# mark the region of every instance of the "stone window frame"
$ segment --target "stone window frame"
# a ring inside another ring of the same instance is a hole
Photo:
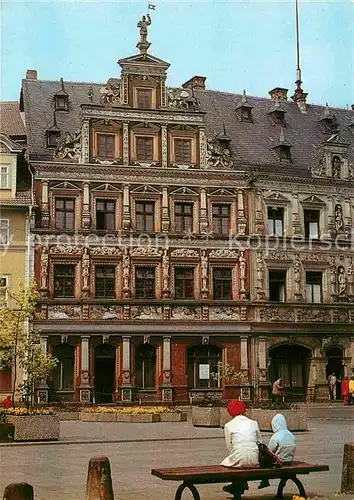
[[[239,281],[238,280],[238,266],[236,262],[233,264],[229,262],[220,262],[213,260],[209,264],[209,291],[211,300],[216,301],[226,301],[231,300],[233,301],[238,300],[239,287],[238,286]],[[214,269],[231,269],[231,299],[214,298],[214,286],[213,275]]]
[[[157,163],[161,161],[160,140],[160,129],[156,125],[152,125],[145,127],[140,123],[130,127],[130,139],[129,143],[130,149],[130,162],[136,163],[147,164]],[[136,139],[139,137],[148,137],[153,139],[153,149],[152,160],[137,160],[137,150]]]
[[[157,81],[155,86],[152,82],[148,81],[145,82],[142,80],[139,81],[133,81],[132,87],[133,107],[136,108],[145,110],[149,110],[156,109],[157,107]],[[150,90],[151,92],[151,107],[149,108],[139,108],[138,105],[138,91],[140,90]]]
[[[308,304],[312,304],[316,305],[320,307],[325,304],[331,302],[330,291],[330,267],[328,263],[320,262],[302,261],[303,271],[303,276],[301,276],[300,286],[303,293],[303,300]],[[322,272],[322,301],[319,303],[312,303],[306,301],[306,272]]]
[[[0,248],[4,246],[5,246],[9,245],[10,241],[10,237],[11,219],[9,218],[0,218],[1,232],[2,230],[6,231],[7,235],[6,236],[6,241],[2,242],[0,239]],[[4,222],[8,223],[4,225],[4,228],[3,226],[3,222]],[[6,229],[5,227],[6,225]]]
[[[292,279],[290,279],[291,269],[293,261],[289,259],[285,260],[276,260],[264,258],[265,265],[264,274],[264,288],[266,291],[266,300],[271,303],[275,305],[280,304],[284,304],[292,301],[293,291],[291,287]],[[285,300],[282,302],[270,302],[269,275],[269,270],[282,270],[286,272],[285,295]]]
[[[301,224],[304,237],[305,237],[305,221],[304,216],[305,210],[311,210],[319,212],[319,238],[313,240],[321,240],[325,232],[325,219],[326,203],[318,197],[318,201],[300,200],[301,209],[302,207],[301,214]]]
[[[197,141],[198,135],[198,130],[186,130],[188,131],[180,130],[175,130],[170,128],[168,132],[168,136],[169,164],[182,165],[182,164],[176,162],[175,155],[175,139],[191,139],[191,162],[187,164],[188,166],[192,165],[196,166],[198,164],[199,158],[198,159],[199,154]]]
[[[160,259],[155,257],[138,257],[132,257],[131,270],[131,290],[132,296],[136,300],[146,301],[149,302],[149,301],[161,299],[162,295],[161,284],[161,280]],[[155,281],[155,298],[141,298],[137,299],[135,298],[136,288],[136,267],[154,267],[155,275],[154,277]],[[149,258],[149,262],[145,260]]]
[[[8,163],[1,163],[0,166],[0,189],[11,189],[11,165]],[[3,184],[2,181],[3,175],[6,176],[6,183]],[[6,172],[4,171],[5,172],[1,171],[4,169],[5,170],[6,168]]]
[[[154,202],[154,230],[151,232],[146,232],[146,234],[152,234],[161,232],[161,224],[162,202],[162,196],[160,193],[148,192],[147,193],[131,192],[130,195],[131,217],[131,224],[133,231],[137,232],[136,225],[137,227],[136,210],[136,203],[143,202]]]
[[[101,122],[99,122],[92,125],[92,144],[91,153],[92,159],[96,159],[111,161],[115,161],[119,163],[122,163],[123,140],[122,125],[116,122],[112,125],[106,125]],[[98,134],[109,135],[113,135],[115,138],[115,145],[114,156],[113,158],[99,157],[98,154]]]
[[[193,205],[192,210],[192,233],[199,233],[200,204],[200,200],[199,195],[195,194],[185,194],[181,194],[170,195],[169,198],[170,223],[171,230],[170,232],[177,234],[175,230],[175,203],[188,203]]]
[[[213,234],[218,238],[228,238],[230,234],[237,234],[237,196],[223,195],[215,196],[217,195],[213,195],[207,197],[208,217],[208,222]],[[229,234],[221,234],[213,232],[213,205],[229,205],[230,209]]]
[[[75,260],[72,256],[70,259],[66,256],[63,255],[62,257],[56,255],[55,258],[50,259],[49,271],[48,290],[48,294],[51,300],[56,302],[65,301],[73,301],[79,299],[81,294],[81,259],[81,255],[75,256]],[[54,267],[59,264],[60,265],[75,265],[74,278],[74,297],[54,297]]]
[[[66,233],[74,232],[81,229],[81,221],[82,193],[80,189],[69,188],[67,189],[51,187],[49,190],[49,202],[50,224],[50,228],[54,230],[59,231]],[[74,229],[56,229],[56,198],[61,198],[74,199]]]
[[[188,301],[199,300],[201,297],[201,288],[199,272],[199,257],[190,257],[185,261],[175,261],[171,262],[170,273],[171,273],[170,280],[170,288],[171,298],[175,299],[177,304],[183,301]],[[175,267],[189,268],[193,268],[194,292],[194,296],[190,298],[175,298]],[[181,257],[176,257],[176,259],[181,259]]]
[[[122,227],[122,221],[123,211],[122,207],[123,199],[122,193],[117,191],[115,194],[111,191],[97,191],[91,190],[92,222],[92,228],[96,231],[104,231],[114,233],[118,232]],[[96,230],[96,218],[97,200],[102,200],[109,201],[115,201],[115,226],[114,230]]]
[[[272,208],[276,209],[279,208],[283,208],[284,212],[283,223],[283,238],[288,236],[292,234],[291,221],[291,216],[290,212],[291,208],[291,200],[284,196],[278,199],[274,197],[268,198],[264,198],[264,200],[266,211],[264,220],[266,225],[265,230],[266,228],[266,234],[271,237],[276,238],[280,236],[271,235],[269,234],[268,223],[268,208]]]
[[[90,296],[98,301],[110,301],[120,299],[122,298],[121,284],[121,280],[120,263],[121,259],[117,260],[117,256],[112,256],[112,258],[105,256],[103,258],[99,256],[91,256],[90,267]],[[100,297],[96,297],[96,287],[95,283],[96,275],[96,266],[108,266],[115,267],[115,293],[114,297],[110,298]]]

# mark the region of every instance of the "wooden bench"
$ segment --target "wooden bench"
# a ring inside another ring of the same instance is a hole
[[[310,464],[303,462],[292,462],[292,465],[285,465],[279,468],[269,468],[265,469],[257,468],[242,469],[227,467],[219,465],[188,467],[180,467],[156,469],[151,470],[151,474],[163,480],[183,482],[178,488],[175,495],[175,500],[181,500],[183,491],[187,488],[191,491],[194,500],[201,500],[195,484],[207,484],[231,482],[233,484],[232,493],[235,500],[240,500],[246,486],[244,482],[266,479],[280,479],[276,496],[277,500],[283,499],[283,490],[288,480],[293,481],[298,488],[300,496],[307,497],[304,487],[296,475],[303,474],[308,474],[314,472],[328,471],[329,467],[325,465]]]

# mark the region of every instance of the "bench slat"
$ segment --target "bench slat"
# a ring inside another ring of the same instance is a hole
[[[178,481],[189,481],[195,484],[200,484],[232,481],[234,479],[238,477],[250,480],[255,479],[260,479],[264,477],[273,478],[282,478],[291,475],[304,474],[308,474],[312,472],[320,472],[329,470],[329,465],[310,464],[303,462],[294,462],[290,465],[286,465],[279,468],[269,468],[265,469],[255,468],[248,468],[243,469],[213,465],[186,467],[181,467],[154,469],[151,472],[151,474],[163,480]]]

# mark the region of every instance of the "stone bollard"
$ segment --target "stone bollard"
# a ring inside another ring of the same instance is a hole
[[[34,500],[34,492],[33,488],[30,484],[24,483],[12,483],[7,485],[4,491],[3,500]]]
[[[86,490],[86,500],[114,500],[114,497],[112,483],[110,465],[109,461],[107,457],[95,457],[90,459],[89,463]]]
[[[342,493],[354,493],[354,442],[350,443],[346,443],[344,446],[343,463],[342,469],[341,490]]]

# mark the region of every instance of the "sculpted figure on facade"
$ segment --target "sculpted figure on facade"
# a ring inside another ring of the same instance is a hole
[[[337,156],[335,156],[332,160],[332,177],[336,179],[340,179],[341,175],[341,161],[339,157]]]
[[[202,250],[201,259],[201,270],[202,290],[203,298],[207,298],[208,292],[209,292],[208,287],[208,260],[206,252],[206,250]]]
[[[105,87],[100,88],[100,100],[101,104],[115,105],[119,105],[120,103],[120,85],[115,85],[111,83],[108,81]]]
[[[353,180],[354,180],[354,164],[352,163],[350,163],[349,166],[349,178]]]
[[[347,278],[345,270],[343,266],[339,266],[338,269],[337,282],[338,280],[338,295],[341,296],[345,295],[346,294],[347,286]]]
[[[168,294],[169,292],[170,271],[170,265],[168,251],[169,250],[165,249],[163,254],[162,261],[163,281],[163,291],[164,295]]]
[[[228,148],[221,149],[220,145],[215,141],[211,139],[207,139],[207,165],[209,169],[219,169],[217,168],[226,169],[231,169],[233,166],[233,161],[231,153]]]
[[[148,27],[152,23],[151,18],[149,14],[145,15],[147,16],[143,15],[141,20],[138,22],[137,27],[140,28],[140,43],[147,43]]]
[[[241,293],[245,293],[246,289],[246,260],[244,256],[244,252],[242,250],[240,253],[239,262],[240,282],[240,289]]]
[[[171,108],[175,108],[183,110],[196,111],[200,111],[200,102],[195,96],[193,92],[191,93],[186,89],[181,89],[169,89],[168,94],[168,106]]]
[[[326,167],[325,163],[324,158],[322,158],[318,161],[320,162],[315,166],[311,168],[311,173],[313,177],[325,177],[326,175]]]
[[[263,257],[261,253],[257,253],[256,265],[257,277],[257,287],[259,290],[263,290],[263,280],[264,266]]]
[[[125,297],[129,297],[130,287],[130,259],[129,252],[128,248],[124,248],[123,256],[122,260],[123,270],[123,289],[124,295]]]
[[[66,132],[63,136],[58,139],[58,144],[54,153],[54,158],[61,159],[68,159],[78,161],[80,157],[81,151],[81,129],[77,129],[73,132]]]
[[[82,260],[82,272],[83,286],[83,290],[88,290],[89,288],[89,284],[90,264],[90,259],[89,252],[87,247],[85,247],[83,251]]]
[[[41,255],[41,289],[46,289],[47,287],[48,266],[49,259],[47,247],[43,246],[42,248]]]
[[[336,204],[335,207],[335,214],[334,218],[336,234],[342,232],[344,227],[343,216],[343,212],[342,207],[340,204]]]

